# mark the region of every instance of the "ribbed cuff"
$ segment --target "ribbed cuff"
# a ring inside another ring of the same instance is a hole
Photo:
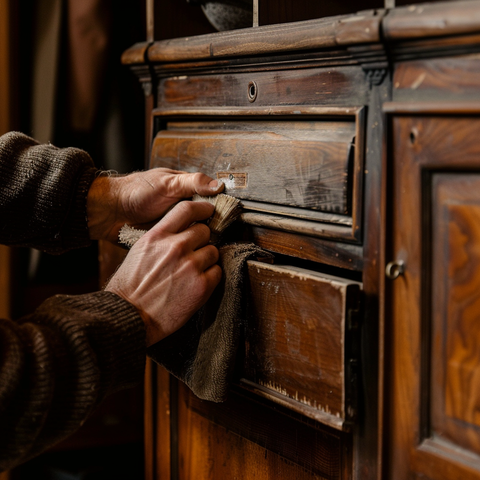
[[[89,246],[91,242],[88,229],[87,208],[87,198],[88,192],[95,177],[97,170],[96,168],[86,168],[79,179],[77,190],[72,202],[70,213],[67,221],[62,228],[62,236],[64,248],[79,248]]]

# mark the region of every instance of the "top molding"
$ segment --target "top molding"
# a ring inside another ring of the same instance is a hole
[[[398,42],[420,38],[470,34],[480,32],[480,0],[463,0],[428,4],[421,4],[387,10],[369,10],[352,15],[331,17],[300,22],[296,22],[228,31],[199,36],[179,38],[151,43],[146,42],[134,45],[122,54],[122,64],[131,65],[148,62],[153,63],[171,63],[185,61],[198,61],[226,59],[234,57],[259,56],[289,52],[301,52],[366,44]]]

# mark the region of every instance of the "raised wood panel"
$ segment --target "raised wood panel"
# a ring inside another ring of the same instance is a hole
[[[311,417],[337,428],[344,428],[344,422],[355,416],[357,406],[353,404],[346,387],[353,381],[349,371],[351,359],[358,360],[356,350],[352,344],[352,336],[358,335],[358,326],[350,323],[353,313],[358,315],[360,299],[360,287],[358,283],[293,267],[269,265],[249,260],[248,267],[250,300],[246,334],[245,366],[242,375],[248,380],[291,400],[290,406]]]
[[[267,479],[292,478],[300,480],[328,480],[348,478],[348,459],[351,452],[348,441],[334,431],[319,429],[270,408],[267,404],[255,401],[248,397],[234,391],[229,394],[229,399],[224,403],[218,404],[202,401],[195,397],[183,384],[179,384],[178,406],[179,480],[214,480],[258,478]]]
[[[391,320],[386,334],[389,369],[394,373],[391,377],[388,425],[389,448],[388,479],[423,478],[435,480],[480,478],[479,432],[476,412],[478,397],[475,374],[480,366],[478,352],[478,268],[480,259],[478,222],[480,211],[480,119],[474,117],[418,116],[398,116],[393,119],[393,138],[392,243],[391,259],[402,260],[405,265],[405,273],[388,285],[391,296],[387,304],[386,318]]]
[[[363,70],[357,66],[353,67],[333,67],[327,68],[287,70],[283,71],[242,73],[219,75],[183,76],[170,77],[160,81],[159,85],[157,105],[162,108],[183,107],[195,105],[197,107],[207,106],[211,107],[218,106],[246,106],[317,105],[361,105],[365,103],[368,93],[368,85]],[[249,95],[252,81],[256,84],[256,95],[254,101]]]
[[[480,174],[435,174],[432,181],[433,217],[433,230],[432,234],[433,252],[432,270],[433,282],[433,298],[438,300],[432,302],[432,430],[435,434],[480,456],[480,247]]]
[[[355,132],[355,122],[301,121],[266,122],[258,121],[238,122],[199,122],[169,123],[166,130],[157,133],[152,150],[152,167],[159,166],[180,170],[200,171],[224,181],[228,193],[244,200],[250,200],[343,214],[352,214],[351,196],[353,151]]]

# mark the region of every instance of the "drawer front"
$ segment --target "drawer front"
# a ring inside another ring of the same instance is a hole
[[[302,118],[293,120],[293,112],[288,115],[283,112],[282,118],[277,120],[266,120],[263,115],[250,115],[250,119],[220,119],[219,111],[217,118],[209,110],[210,120],[204,115],[202,120],[175,120],[159,117],[165,128],[158,131],[152,146],[151,167],[163,167],[192,172],[200,171],[225,182],[225,193],[241,199],[247,214],[243,220],[255,225],[274,226],[283,230],[351,240],[360,240],[360,226],[363,144],[363,132],[359,110],[348,110],[336,111],[336,115],[323,118],[312,114],[295,116]]]
[[[245,383],[280,401],[309,416],[337,428],[344,428],[355,416],[355,403],[349,391],[355,372],[350,370],[356,361],[357,351],[355,342],[358,337],[358,326],[354,320],[359,310],[361,284],[355,282],[292,267],[268,265],[260,262],[250,261],[248,267],[250,286],[250,295],[244,370],[243,374]]]
[[[154,158],[167,167],[183,170],[201,170],[210,175],[222,179],[228,191],[234,191],[235,196],[242,199],[344,214],[351,214],[351,203],[349,197],[349,175],[355,135],[355,124],[351,122],[290,121],[282,122],[238,122],[229,122],[169,123],[169,129],[158,133],[154,143]]]

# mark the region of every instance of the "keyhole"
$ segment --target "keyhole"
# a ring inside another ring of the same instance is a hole
[[[257,86],[255,82],[256,81],[251,81],[248,86],[248,98],[250,102],[254,102],[257,96]]]

